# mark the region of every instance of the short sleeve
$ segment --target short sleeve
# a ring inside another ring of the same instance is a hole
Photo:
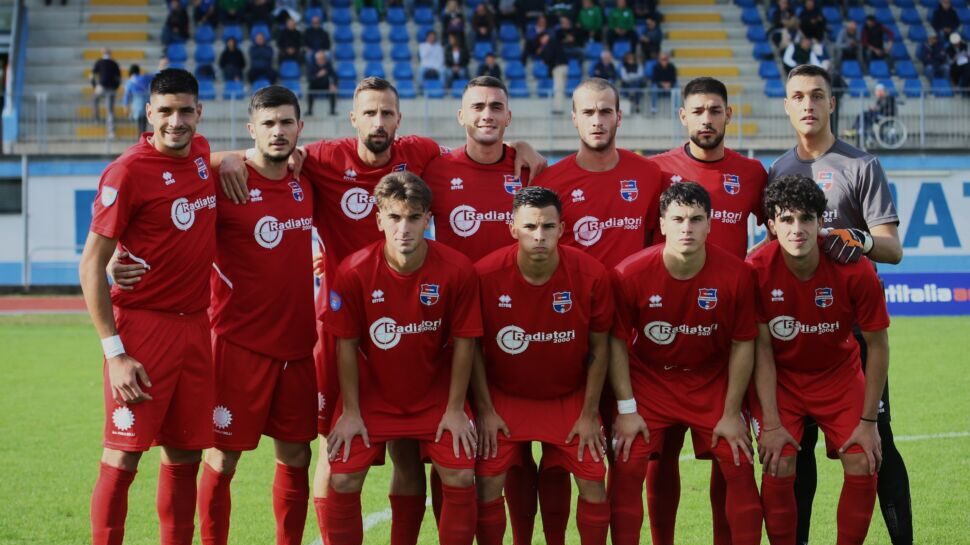
[[[344,270],[342,266],[327,296],[327,310],[321,316],[325,330],[339,338],[358,338],[363,336],[361,324],[365,321],[362,306],[363,299],[358,276],[350,270]]]
[[[126,164],[112,163],[104,172],[99,183],[99,189],[94,201],[92,221],[90,230],[109,239],[119,239],[125,231],[136,210],[137,202],[134,185],[130,180],[129,169]]]
[[[886,305],[884,292],[878,277],[872,264],[867,258],[862,258],[860,262],[854,265],[850,280],[849,290],[854,304],[856,324],[864,331],[879,331],[889,327],[890,321]]]
[[[609,332],[613,324],[615,313],[615,307],[613,293],[610,276],[606,269],[602,268],[597,271],[597,275],[592,284],[592,300],[590,320],[590,330],[594,332]]]
[[[483,336],[483,326],[481,310],[479,278],[471,266],[462,266],[457,276],[458,292],[453,309],[451,332],[452,337],[476,338]]]
[[[757,314],[756,309],[757,305],[755,291],[754,272],[746,265],[739,271],[739,275],[735,297],[735,317],[733,325],[732,339],[736,341],[745,341],[755,339],[758,333],[756,318]]]
[[[433,139],[425,137],[412,135],[403,138],[400,144],[407,145],[405,153],[407,161],[415,163],[408,165],[408,169],[420,175],[424,175],[424,169],[437,157],[448,154],[451,150],[443,146],[439,146]]]
[[[860,207],[868,228],[891,223],[899,223],[898,214],[890,190],[886,174],[877,158],[873,157],[866,164],[863,171],[859,173],[858,181],[859,185],[858,190]]]
[[[612,336],[624,341],[628,341],[631,337],[631,333],[635,326],[636,314],[636,299],[624,289],[624,283],[621,275],[615,268],[610,274],[615,306],[614,318],[611,333]]]

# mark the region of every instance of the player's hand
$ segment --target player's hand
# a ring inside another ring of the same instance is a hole
[[[514,176],[521,178],[522,170],[527,168],[530,172],[530,180],[534,180],[547,165],[547,160],[526,142],[519,141],[513,144],[513,147],[516,151],[516,157],[514,163]]]
[[[577,420],[566,439],[566,444],[571,444],[575,438],[579,437],[579,442],[577,454],[577,458],[581,463],[584,458],[584,450],[589,449],[594,461],[599,462],[605,454],[605,438],[603,432],[603,428],[596,414],[591,415],[583,413]]]
[[[307,153],[303,146],[297,146],[289,158],[288,163],[288,167],[293,173],[294,178],[299,178]]]
[[[117,404],[133,404],[154,398],[141,387],[150,388],[152,384],[142,364],[130,356],[124,353],[107,360],[108,375],[113,399]]]
[[[112,280],[121,290],[130,291],[134,289],[134,286],[142,280],[142,276],[149,270],[145,264],[129,261],[130,255],[127,251],[117,252],[113,253],[106,267],[106,272]]]
[[[352,441],[355,436],[360,435],[363,442],[366,447],[370,448],[368,433],[360,414],[344,412],[334,426],[327,438],[329,459],[332,461],[339,459],[345,463],[349,458]],[[341,448],[343,452],[341,456]]]
[[[325,276],[326,269],[325,254],[323,253],[315,253],[313,256],[313,274],[316,276],[321,278]]]
[[[638,413],[617,415],[614,425],[614,431],[613,446],[614,456],[618,456],[622,451],[622,461],[628,461],[633,441],[636,439],[637,435],[641,435],[646,443],[650,443],[650,437],[648,429],[644,420]]]
[[[503,432],[506,438],[510,438],[510,432],[508,427],[502,418],[493,409],[488,411],[479,411],[477,419],[480,438],[478,445],[478,456],[481,458],[493,458],[497,457],[497,437],[499,431]]]
[[[758,439],[759,461],[768,468],[768,473],[773,476],[777,476],[778,467],[782,454],[783,449],[786,444],[790,444],[797,450],[801,451],[801,446],[788,431],[785,427],[780,426],[767,430],[763,430]]]
[[[245,161],[234,154],[229,153],[224,157],[219,168],[220,182],[223,192],[234,204],[241,204],[247,202],[249,195],[247,185],[248,171],[245,165]]]
[[[881,467],[882,459],[881,440],[876,423],[870,422],[860,421],[850,437],[847,441],[839,450],[839,454],[844,454],[851,445],[859,445],[863,450],[867,459],[870,475],[877,473]]]
[[[822,248],[831,258],[842,264],[857,262],[861,256],[871,250],[873,244],[873,240],[870,234],[862,229],[850,228],[846,229],[823,229],[821,233],[824,238]]]
[[[445,431],[451,432],[453,442],[453,451],[456,458],[460,458],[460,449],[463,449],[467,458],[473,459],[477,450],[477,434],[475,428],[474,423],[463,410],[446,410],[439,425],[436,433],[435,442],[439,442]]]
[[[743,452],[748,461],[753,464],[753,449],[748,427],[740,414],[732,415],[724,414],[713,430],[712,436],[711,449],[715,448],[719,439],[722,438],[727,441],[731,448],[735,465],[740,467],[740,453]]]

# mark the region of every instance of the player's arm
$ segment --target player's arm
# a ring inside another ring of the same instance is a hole
[[[365,445],[370,447],[368,434],[361,415],[359,400],[359,371],[357,362],[358,338],[338,338],[337,350],[338,374],[341,394],[343,411],[328,437],[328,451],[331,461],[340,458],[346,462],[349,457],[352,440],[355,436],[360,435]],[[341,457],[341,446],[343,450]]]
[[[871,260],[882,263],[897,264],[903,259],[903,251],[898,230],[898,225],[894,223],[888,223],[886,224],[878,225],[871,228],[869,233],[873,240],[873,245],[867,256]]]
[[[210,153],[210,163],[212,167],[218,170],[221,186],[224,193],[233,203],[238,204],[245,203],[249,197],[247,184],[248,176],[248,171],[245,166],[245,161],[256,153],[256,148],[250,148],[246,150],[234,150]],[[298,177],[306,155],[306,150],[299,145],[289,159],[288,166],[293,172],[295,177]]]
[[[574,425],[566,440],[567,444],[571,443],[574,438],[579,437],[578,454],[578,460],[583,462],[584,452],[587,448],[595,461],[599,462],[601,454],[605,452],[605,442],[599,417],[599,404],[609,365],[609,332],[599,332],[589,331],[589,362],[583,408],[580,416]]]
[[[514,174],[517,178],[521,175],[521,171],[525,168],[529,169],[530,173],[530,179],[535,179],[538,175],[547,165],[547,160],[532,147],[528,142],[522,141],[515,141],[509,145],[516,151],[516,155],[514,165]]]
[[[460,448],[463,448],[467,458],[474,458],[477,448],[477,436],[473,423],[468,417],[464,410],[475,351],[475,339],[468,337],[454,337],[454,343],[449,391],[447,408],[438,427],[435,440],[439,442],[445,431],[451,432],[453,443],[453,451],[456,458],[460,457]]]
[[[142,262],[129,262],[131,257],[128,251],[113,251],[113,253],[106,267],[106,271],[108,275],[119,288],[124,291],[132,291],[137,283],[141,282],[142,278],[149,270],[148,266]]]
[[[740,465],[740,452],[744,453],[749,462],[753,464],[752,444],[748,428],[741,414],[741,405],[751,377],[754,362],[755,340],[739,341],[733,339],[730,352],[728,370],[728,385],[723,414],[713,431],[711,448],[715,447],[720,437],[728,442],[732,450],[735,465]]]
[[[792,445],[800,451],[800,445],[782,425],[777,404],[777,375],[770,333],[766,324],[758,323],[758,336],[755,343],[755,359],[754,376],[756,389],[762,412],[761,432],[758,441],[759,459],[771,476],[777,476],[778,466],[782,450],[786,443]]]
[[[136,403],[153,398],[140,386],[151,387],[151,382],[142,364],[126,354],[115,323],[105,269],[117,245],[117,240],[108,238],[93,232],[89,232],[79,264],[79,277],[86,305],[104,349],[112,395],[116,403]]]
[[[480,347],[476,342],[471,380],[471,387],[473,395],[480,439],[478,446],[478,456],[495,458],[497,454],[497,436],[499,431],[503,432],[508,439],[510,432],[505,422],[495,410],[487,384],[487,374],[483,355]]]
[[[877,473],[882,462],[881,441],[877,427],[877,423],[880,399],[884,389],[888,373],[889,359],[889,351],[888,334],[886,329],[875,331],[862,331],[868,350],[866,362],[865,377],[866,383],[863,410],[859,423],[847,442],[840,448],[840,452],[845,452],[851,444],[858,444],[864,451],[868,460],[870,474]]]
[[[618,413],[614,426],[613,449],[615,453],[623,452],[623,462],[628,460],[631,446],[637,435],[641,434],[646,442],[650,441],[648,429],[645,422],[636,409],[629,369],[629,357],[625,341],[611,335],[609,350],[609,373],[611,384],[618,402]]]

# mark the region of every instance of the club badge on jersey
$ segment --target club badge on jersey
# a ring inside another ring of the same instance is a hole
[[[201,157],[196,157],[194,161],[195,165],[196,165],[199,176],[202,180],[207,180],[209,177],[208,169],[204,159]]]
[[[820,308],[827,308],[833,305],[834,299],[832,291],[832,288],[824,287],[826,288],[816,288],[815,293],[815,304]]]
[[[833,171],[820,171],[816,177],[816,182],[818,187],[824,191],[828,191],[832,188],[834,180],[834,175]]]
[[[554,292],[552,305],[555,312],[563,314],[569,311],[572,307],[571,291],[564,291],[562,292]]]
[[[730,195],[735,195],[739,194],[741,190],[740,177],[736,175],[730,174],[723,174],[723,187],[726,193]]]
[[[427,306],[431,306],[437,303],[440,297],[439,284],[420,284],[419,299],[421,303]]]
[[[403,172],[407,170],[407,164],[406,162],[404,163],[400,163],[396,165],[392,168],[392,172]]]
[[[715,308],[717,304],[717,288],[700,288],[697,300],[699,307],[704,310],[711,310]]]
[[[293,199],[298,202],[302,202],[305,196],[303,191],[297,180],[291,180],[288,185],[291,188]]]
[[[520,178],[510,174],[506,174],[504,177],[504,183],[503,185],[506,192],[512,195],[514,195],[522,188],[522,184]]]
[[[636,200],[638,196],[638,188],[636,180],[620,180],[620,195],[623,200],[628,202],[632,202]]]

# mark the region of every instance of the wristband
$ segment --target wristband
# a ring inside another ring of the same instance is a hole
[[[637,404],[635,398],[624,400],[618,400],[617,405],[618,413],[622,415],[627,414],[632,414],[637,412]]]
[[[775,431],[782,428],[782,426],[780,425],[772,428],[766,428],[761,430],[762,433],[768,432]]]
[[[119,335],[116,335],[101,339],[103,351],[106,359],[109,359],[125,353],[125,349]]]
[[[860,420],[863,421],[871,423],[878,423],[878,419],[869,419],[864,417],[860,417]]]
[[[866,232],[862,232],[864,233],[863,250],[863,254],[868,254],[872,249],[874,245],[874,240],[870,233]]]

